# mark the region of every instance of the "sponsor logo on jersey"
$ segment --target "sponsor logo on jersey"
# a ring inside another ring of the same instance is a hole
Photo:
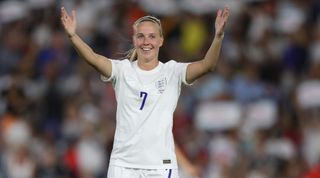
[[[171,160],[169,159],[165,160],[163,160],[163,164],[171,164]]]

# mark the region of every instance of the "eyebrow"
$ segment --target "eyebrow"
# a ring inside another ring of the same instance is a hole
[[[140,32],[138,33],[135,34],[137,35],[145,35],[145,34]],[[156,35],[156,33],[149,33],[147,34],[146,35]]]

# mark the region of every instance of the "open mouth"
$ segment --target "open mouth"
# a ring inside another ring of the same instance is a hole
[[[141,48],[143,52],[144,51],[149,51],[153,48],[142,47],[144,48]]]

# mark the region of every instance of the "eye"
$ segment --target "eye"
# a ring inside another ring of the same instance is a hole
[[[143,35],[142,34],[138,34],[137,33],[136,38],[141,39],[143,38]]]
[[[156,36],[154,35],[150,35],[151,40],[152,39],[156,38]]]

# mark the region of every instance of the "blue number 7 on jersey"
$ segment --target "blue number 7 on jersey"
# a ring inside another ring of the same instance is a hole
[[[140,98],[143,98],[140,108],[140,110],[142,110],[144,106],[146,99],[148,95],[148,93],[144,92],[140,92]]]

